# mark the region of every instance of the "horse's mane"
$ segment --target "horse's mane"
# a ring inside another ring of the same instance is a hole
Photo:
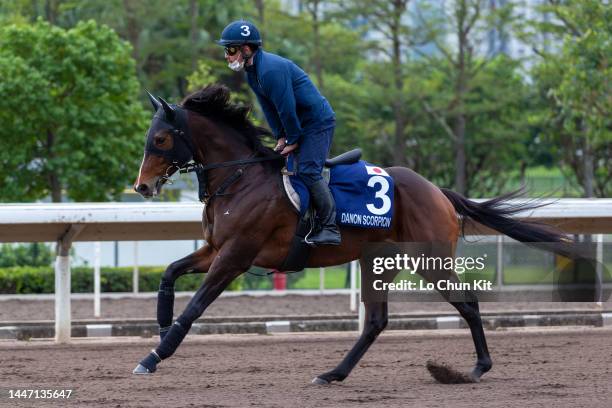
[[[271,132],[265,128],[253,124],[248,118],[251,108],[243,104],[239,104],[230,102],[230,90],[226,86],[218,84],[211,84],[185,97],[181,103],[184,108],[204,116],[216,122],[220,122],[233,129],[243,136],[243,142],[254,151],[256,156],[262,157],[274,157],[280,159],[270,163],[280,163],[282,167],[281,156],[272,149],[266,146],[262,142],[262,137],[271,136]]]

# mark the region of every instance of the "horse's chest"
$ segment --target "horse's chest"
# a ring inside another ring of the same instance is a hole
[[[203,211],[202,222],[203,232],[204,238],[208,243],[212,242],[212,236],[213,226],[212,217],[209,217],[208,210],[207,206],[205,206]]]

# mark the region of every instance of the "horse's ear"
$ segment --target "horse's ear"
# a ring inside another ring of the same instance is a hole
[[[175,114],[174,108],[171,107],[164,99],[160,97],[159,99],[163,108],[167,118],[170,120],[171,120],[174,118]]]
[[[149,97],[151,103],[155,112],[156,112],[161,105],[161,103],[150,93],[146,90],[145,90],[147,93]]]

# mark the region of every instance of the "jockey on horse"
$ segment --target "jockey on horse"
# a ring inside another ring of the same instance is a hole
[[[268,269],[282,267],[291,250],[298,217],[278,179],[283,162],[282,157],[261,143],[261,137],[270,133],[249,121],[247,107],[231,103],[229,89],[213,84],[188,96],[177,106],[149,94],[155,112],[147,133],[143,158],[134,188],[146,199],[159,194],[163,185],[174,172],[198,171],[198,180],[205,197],[202,218],[204,245],[192,253],[168,265],[161,278],[157,306],[160,342],[134,369],[134,374],[153,374],[157,369],[157,365],[174,354],[195,322],[226,288],[253,265]],[[436,255],[439,245],[449,249],[452,257],[462,231],[459,216],[505,234],[518,241],[575,257],[568,237],[554,228],[511,218],[515,215],[546,205],[541,202],[511,203],[520,191],[482,202],[474,202],[455,192],[438,187],[410,169],[396,166],[375,171],[371,181],[383,171],[393,180],[393,197],[386,196],[367,181],[368,193],[395,206],[389,228],[343,228],[340,246],[320,245],[313,249],[305,267],[322,267],[342,264],[359,258],[363,271],[372,266],[371,253],[381,243],[423,243],[428,249],[419,252],[422,256]],[[318,243],[338,243],[340,238],[334,223],[334,204],[326,185],[322,182],[320,172],[331,141],[334,124],[333,112],[304,73],[291,62],[260,50],[261,41],[254,25],[242,21],[229,26],[223,34],[230,68],[240,69],[246,65],[250,84],[254,88],[279,141],[278,148],[286,154],[300,145],[299,169],[301,177],[309,179],[315,207],[326,226],[319,235]],[[434,378],[443,383],[476,382],[492,367],[476,294],[471,291],[459,291],[458,296],[438,286],[438,292],[458,310],[470,329],[478,360],[469,376],[435,365],[428,366]],[[364,299],[365,318],[363,331],[351,349],[335,368],[316,377],[313,381],[316,385],[345,380],[388,323],[388,291],[383,290],[381,299]],[[205,273],[204,280],[178,318],[174,319],[175,282],[179,277],[193,273]],[[435,285],[440,282],[450,282],[458,285],[462,282],[453,266],[437,268],[418,270],[419,276]],[[371,203],[359,203],[371,213],[379,208]],[[364,163],[358,165],[364,173],[370,174]]]
[[[319,223],[319,229],[308,239],[308,243],[314,245],[339,245],[342,240],[336,222],[336,209],[334,199],[327,184],[321,175],[332,141],[335,125],[335,114],[327,100],[323,97],[305,72],[291,61],[262,49],[262,42],[257,26],[247,21],[241,20],[230,23],[223,31],[218,44],[225,47],[225,55],[229,68],[235,71],[246,70],[248,83],[258,99],[267,121],[278,142],[275,149],[283,155],[293,152],[297,159],[297,174],[309,190]]]

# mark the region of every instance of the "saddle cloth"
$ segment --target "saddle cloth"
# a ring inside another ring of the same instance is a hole
[[[392,177],[382,168],[364,161],[360,160],[351,164],[336,164],[329,168],[330,172],[329,186],[336,203],[336,224],[366,228],[390,228],[393,211],[393,205],[394,183]],[[310,204],[310,196],[307,188],[298,175],[283,175],[283,185],[289,199],[302,218]],[[294,161],[290,159],[287,163],[287,170],[293,171]]]

